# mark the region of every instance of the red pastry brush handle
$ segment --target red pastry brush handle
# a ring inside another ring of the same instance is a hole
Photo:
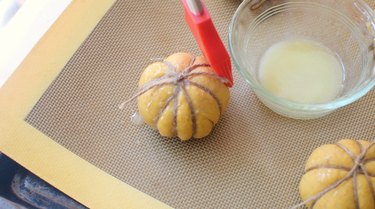
[[[227,79],[229,81],[226,83],[230,88],[233,84],[231,64],[229,55],[216,30],[206,7],[198,0],[182,0],[184,6],[185,16],[186,21],[190,28],[201,50],[211,66],[218,75]]]

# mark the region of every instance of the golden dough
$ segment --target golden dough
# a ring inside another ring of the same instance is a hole
[[[225,80],[221,78],[212,70],[203,56],[196,57],[188,53],[175,53],[163,61],[152,63],[146,68],[141,76],[139,83],[140,91],[138,95],[138,109],[145,122],[154,128],[158,129],[162,136],[171,137],[177,136],[183,140],[187,140],[191,138],[201,138],[207,136],[211,131],[214,125],[218,122],[221,115],[228,105],[230,95],[228,87],[224,84]]]
[[[335,144],[330,144],[321,146],[314,151],[309,158],[306,165],[306,173],[301,179],[299,188],[301,197],[309,208],[320,209],[375,209],[375,143],[371,143],[367,141],[342,140]]]

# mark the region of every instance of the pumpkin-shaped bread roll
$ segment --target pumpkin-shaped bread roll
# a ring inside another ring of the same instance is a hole
[[[314,151],[309,158],[306,165],[306,172],[302,178],[299,186],[300,194],[305,203],[309,208],[320,209],[375,209],[375,143],[366,141],[343,140],[335,144],[330,144],[321,146]]]
[[[162,61],[153,63],[146,68],[141,76],[139,83],[140,92],[138,94],[138,109],[145,122],[154,128],[158,129],[162,136],[171,137],[177,136],[182,140],[187,140],[191,138],[201,138],[207,136],[211,131],[215,124],[219,121],[220,117],[227,107],[230,95],[228,87],[224,84],[225,80],[217,75],[209,65],[203,56],[196,57],[188,53],[175,53]]]

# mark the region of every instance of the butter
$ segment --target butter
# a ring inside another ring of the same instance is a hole
[[[292,40],[277,43],[270,47],[265,53],[261,59],[258,74],[259,81],[263,87],[274,95],[295,102],[309,104],[325,103],[331,101],[337,97],[342,89],[344,76],[344,68],[338,56],[337,56],[326,47],[319,43],[307,40]]]

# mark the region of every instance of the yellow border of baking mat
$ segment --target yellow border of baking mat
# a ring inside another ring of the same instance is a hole
[[[77,0],[72,2],[64,12],[26,58],[16,71],[0,90],[0,151],[68,195],[90,208],[169,208],[169,206],[126,184],[92,165],[63,147],[24,121],[25,118],[51,83],[57,76],[74,53],[100,20],[116,0],[96,1],[81,1]]]

